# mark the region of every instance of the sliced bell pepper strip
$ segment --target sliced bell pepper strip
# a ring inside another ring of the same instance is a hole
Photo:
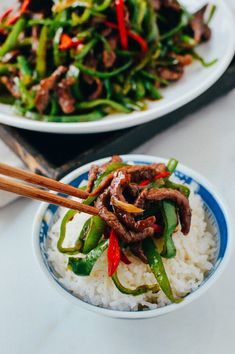
[[[124,294],[135,296],[137,296],[145,293],[151,291],[154,293],[158,292],[159,291],[159,287],[158,284],[150,285],[143,285],[138,287],[134,289],[130,289],[123,286],[120,281],[118,277],[117,273],[116,271],[112,277],[112,279],[115,285],[120,292]]]
[[[140,45],[141,49],[143,53],[146,53],[148,50],[149,49],[148,44],[145,40],[145,39],[135,32],[127,30],[127,35],[131,38],[138,42]],[[108,27],[115,29],[118,29],[118,26],[114,23],[107,21],[102,22]]]
[[[13,9],[14,8],[9,8],[3,12],[0,16],[0,22],[2,22],[7,19],[10,14],[12,13]]]
[[[149,265],[154,275],[157,280],[160,287],[170,301],[174,303],[178,303],[182,301],[182,299],[176,299],[173,294],[171,286],[166,272],[164,266],[162,259],[156,247],[154,242],[151,238],[147,238],[142,242],[144,252],[148,260]]]
[[[30,1],[32,0],[24,0],[22,4],[20,9],[19,14],[17,14],[12,17],[7,21],[7,25],[12,25],[16,23],[19,19],[21,16],[22,15],[27,11],[30,4]]]
[[[84,236],[83,234],[84,241],[84,245],[82,251],[82,253],[86,254],[88,253],[97,246],[104,232],[105,226],[105,222],[98,216],[92,216],[85,224],[86,225],[83,229]]]
[[[36,56],[36,71],[40,79],[44,78],[46,74],[47,66],[47,62],[46,58],[47,54],[47,48],[48,32],[48,28],[47,26],[43,26],[39,37],[39,41]]]
[[[115,110],[119,112],[130,113],[130,110],[123,105],[120,104],[114,101],[107,99],[99,99],[88,102],[80,102],[76,104],[76,108],[79,110],[84,110],[94,108],[101,105],[106,105],[111,107]]]
[[[162,204],[162,213],[164,222],[164,226],[163,239],[164,240],[163,251],[161,252],[161,256],[165,258],[174,258],[176,254],[176,249],[173,241],[172,236],[178,224],[178,219],[176,209],[174,204],[173,204],[169,201],[163,201]]]
[[[14,26],[8,36],[6,40],[3,44],[0,49],[0,58],[10,51],[15,48],[18,42],[18,38],[20,34],[26,26],[26,21],[23,17],[19,19],[19,20]]]
[[[169,174],[173,174],[173,173],[175,170],[178,164],[178,161],[176,159],[172,158],[171,158],[168,163],[167,166],[167,171],[171,173]]]
[[[70,257],[68,263],[68,269],[72,270],[76,275],[83,276],[89,276],[96,262],[102,254],[107,248],[109,243],[109,240],[104,240],[99,243],[98,246],[88,253],[85,257],[86,258],[74,258]]]
[[[66,34],[62,34],[60,40],[60,42],[59,49],[63,51],[64,50],[66,50],[77,47],[79,44],[83,43],[83,39],[74,39],[69,36]]]
[[[20,55],[20,56],[17,57],[17,62],[20,70],[21,80],[26,86],[32,82],[32,71],[27,60],[25,56]]]
[[[88,75],[95,77],[98,77],[103,79],[115,76],[119,74],[124,71],[132,65],[132,60],[130,60],[122,66],[109,72],[101,72],[90,68],[84,65],[78,61],[74,64],[76,66],[83,72]]]
[[[63,247],[63,243],[66,235],[66,229],[67,225],[74,217],[78,212],[74,210],[70,210],[64,215],[60,228],[60,235],[57,244],[57,248],[59,251],[59,252],[70,255],[74,255],[80,252],[81,248],[82,248],[82,244],[81,240],[78,239],[74,247],[66,247],[68,248]]]
[[[124,50],[127,50],[128,48],[128,39],[126,26],[125,21],[125,15],[124,0],[115,0],[116,11],[118,26],[119,33],[120,37],[121,45]]]
[[[108,275],[111,277],[115,273],[120,262],[120,249],[117,236],[114,230],[111,230],[109,239],[109,243],[107,252],[108,266]]]

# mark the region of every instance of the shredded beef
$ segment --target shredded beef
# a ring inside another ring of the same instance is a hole
[[[197,43],[199,43],[203,41],[208,41],[211,37],[211,31],[209,27],[204,21],[204,16],[208,5],[205,5],[193,15],[193,19],[190,22],[190,26],[193,32],[194,38]]]
[[[175,203],[176,203],[179,209],[179,214],[181,226],[182,233],[186,235],[187,234],[189,233],[191,222],[191,210],[188,199],[182,193],[177,190],[175,190],[167,188],[163,188],[159,189],[149,189],[145,195],[146,200],[149,201],[159,201],[167,199],[167,200],[171,200]]]
[[[182,65],[177,65],[171,68],[163,67],[158,69],[158,72],[161,78],[168,81],[176,81],[182,78],[184,72],[183,67]]]
[[[141,232],[136,232],[130,231],[120,222],[118,218],[113,212],[108,209],[108,207],[110,204],[110,188],[107,188],[98,198],[95,204],[96,207],[98,208],[100,217],[112,228],[123,241],[129,244],[135,242],[143,240],[148,237],[152,236],[154,233],[154,229],[150,227],[148,227],[144,230]]]
[[[60,106],[62,110],[65,114],[70,114],[74,112],[75,110],[75,105],[76,101],[71,92],[71,86],[73,86],[75,82],[74,78],[70,77],[69,77],[61,80],[57,86],[56,90]]]
[[[142,246],[142,242],[138,242],[130,244],[130,249],[134,255],[141,259],[143,262],[147,264],[148,262],[147,258],[143,250]]]
[[[7,89],[11,94],[12,96],[16,98],[20,98],[20,94],[13,80],[13,79],[10,78],[6,76],[2,76],[0,79],[1,81]]]
[[[40,113],[43,113],[47,107],[49,103],[50,97],[50,91],[52,91],[56,86],[62,75],[66,73],[67,69],[65,66],[59,66],[54,72],[51,76],[45,79],[41,80],[40,85],[37,87],[36,92],[35,104],[37,109]]]

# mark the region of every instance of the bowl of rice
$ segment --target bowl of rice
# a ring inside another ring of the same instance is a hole
[[[171,303],[163,291],[149,292],[135,296],[124,294],[118,291],[107,273],[107,250],[103,253],[96,263],[90,275],[85,277],[74,274],[68,267],[68,255],[59,252],[57,246],[61,223],[67,210],[50,204],[42,203],[36,215],[33,230],[33,243],[34,252],[40,267],[52,285],[72,303],[88,310],[111,317],[133,319],[157,317],[183,307],[199,297],[216,281],[224,269],[228,261],[231,249],[231,218],[224,202],[213,186],[202,176],[189,168],[179,164],[173,175],[175,181],[189,187],[191,192],[189,199],[192,213],[190,233],[185,237],[179,228],[173,235],[177,255],[171,259],[164,259],[164,265],[174,296],[184,299],[179,303]],[[130,288],[145,284],[152,284],[156,282],[148,264],[145,264],[133,255],[127,255],[130,261],[128,265],[120,263],[119,268],[119,274],[125,285]],[[92,164],[101,165],[110,159],[106,158],[85,165],[68,174],[62,181],[76,187],[81,187],[86,185],[89,170]],[[74,241],[88,218],[88,214],[78,213],[69,223],[66,232],[66,246],[69,247]],[[161,162],[166,163],[165,158],[141,155],[123,155],[122,159],[127,163],[133,165],[147,165]]]

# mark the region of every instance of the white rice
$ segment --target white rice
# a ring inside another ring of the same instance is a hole
[[[107,261],[106,252],[102,255],[95,265],[90,276],[86,277],[77,276],[71,271],[67,269],[68,256],[60,253],[57,249],[57,242],[59,235],[60,223],[66,211],[65,209],[59,211],[59,219],[52,227],[49,235],[48,250],[48,254],[49,260],[55,270],[60,276],[60,282],[76,296],[85,301],[94,305],[118,310],[126,310],[137,311],[140,305],[145,308],[153,309],[164,306],[170,302],[161,290],[156,294],[148,293],[134,297],[135,296],[125,295],[119,292],[107,274]],[[185,236],[178,230],[174,235],[174,241],[177,251],[176,258],[168,260],[164,259],[165,267],[175,296],[180,297],[184,296],[196,289],[202,282],[207,272],[212,268],[217,248],[217,239],[207,229],[202,201],[197,194],[191,192],[190,203],[192,210],[192,223],[189,235]],[[156,280],[150,270],[149,266],[141,262],[138,258],[128,255],[132,263],[130,265],[126,265],[121,262],[118,269],[118,274],[121,281],[127,288],[134,288],[140,285],[147,284],[155,284]],[[74,218],[68,225],[64,246],[72,246],[79,234],[85,221],[90,216],[85,214],[77,214]]]

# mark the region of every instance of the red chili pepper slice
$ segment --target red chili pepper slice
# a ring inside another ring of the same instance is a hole
[[[121,251],[120,258],[120,259],[123,263],[127,265],[131,264],[131,262],[123,251]]]
[[[164,171],[156,175],[153,179],[153,180],[157,180],[163,178],[165,178],[171,175],[171,173],[167,171]],[[145,186],[147,185],[152,181],[148,180],[144,180],[140,182],[139,185],[140,186]]]
[[[149,46],[148,48],[148,44],[145,40],[145,39],[135,32],[127,30],[127,35],[131,38],[138,42],[140,46],[143,53],[144,53],[148,52]],[[114,23],[108,21],[104,21],[104,24],[108,27],[115,29],[118,29],[118,26]]]
[[[72,39],[71,37],[66,34],[62,34],[61,37],[59,48],[61,50],[65,50],[70,49],[76,47],[83,42],[80,38],[80,40],[76,39]]]
[[[30,4],[31,0],[24,0],[24,3],[23,1],[22,5],[20,9],[20,12],[21,14],[27,11]]]
[[[22,14],[23,14],[27,11],[30,4],[31,0],[24,0],[20,8],[19,13],[20,14],[17,14],[12,17],[7,21],[7,25],[12,25],[16,23]]]
[[[147,53],[149,48],[148,45],[148,44],[145,40],[145,39],[135,32],[131,31],[128,31],[128,36],[133,39],[137,42],[138,42],[140,46],[143,53]]]
[[[9,15],[10,15],[13,10],[13,8],[9,8],[3,12],[0,16],[0,22],[2,22],[6,19],[7,19]]]
[[[167,171],[163,171],[165,172],[162,172],[158,174],[154,177],[154,180],[161,179],[161,178],[165,178],[171,175],[171,173]]]
[[[140,186],[145,186],[149,184],[150,182],[150,180],[144,180],[140,182],[139,185]]]
[[[128,39],[126,26],[125,21],[125,15],[124,0],[115,0],[116,11],[118,26],[121,44],[122,48],[125,50],[129,49],[128,48]]]
[[[13,25],[17,22],[20,17],[20,15],[18,14],[16,15],[15,15],[12,17],[7,21],[7,25]]]
[[[120,250],[117,236],[114,230],[111,230],[109,239],[109,243],[107,252],[108,264],[108,275],[111,277],[116,271],[121,259]]]

